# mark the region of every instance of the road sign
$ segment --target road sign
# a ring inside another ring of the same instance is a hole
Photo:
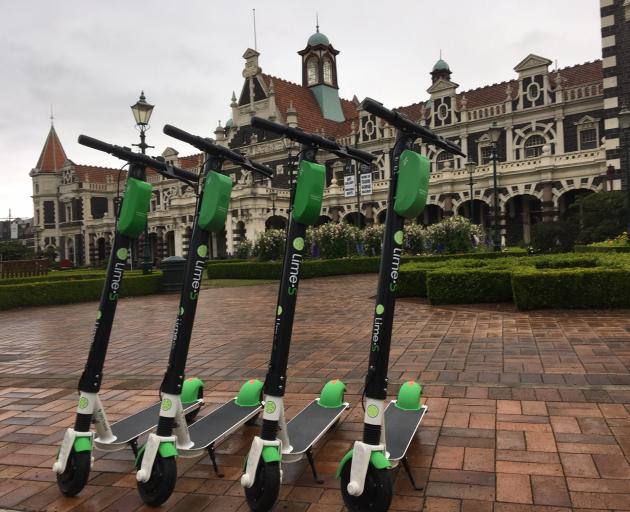
[[[356,195],[356,190],[355,175],[345,175],[344,178],[344,197],[352,197]]]
[[[367,173],[359,174],[360,178],[360,194],[363,196],[372,194],[372,176],[371,171]]]

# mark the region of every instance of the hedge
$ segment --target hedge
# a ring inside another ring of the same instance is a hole
[[[511,270],[482,270],[438,270],[429,272],[426,278],[426,292],[431,304],[450,304],[496,302],[508,302],[512,300]]]
[[[360,257],[358,258],[322,259],[303,260],[300,272],[300,278],[307,278],[336,275],[370,273],[377,273],[380,261],[380,257]],[[209,279],[280,279],[282,270],[282,262],[278,261],[264,262],[252,261],[242,262],[235,262],[215,263],[207,266],[207,274]]]
[[[105,278],[101,277],[96,279],[58,280],[37,282],[35,283],[0,285],[0,310],[4,310],[19,307],[72,303],[96,300],[100,299]],[[123,280],[121,288],[121,296],[131,296],[152,294],[160,291],[162,275],[161,273],[154,273],[146,276],[140,275],[126,276]]]
[[[514,301],[518,308],[522,310],[545,308],[601,308],[630,307],[630,270],[622,269],[575,269],[571,270],[523,271],[512,273],[512,285]]]
[[[630,253],[630,246],[618,246],[611,245],[610,247],[604,246],[581,245],[577,245],[574,247],[574,251],[580,253]]]

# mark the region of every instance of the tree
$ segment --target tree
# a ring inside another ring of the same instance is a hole
[[[26,260],[34,258],[34,251],[21,243],[12,241],[8,241],[6,242],[0,242],[0,256],[2,260]]]
[[[602,241],[618,236],[627,229],[627,208],[626,191],[608,191],[587,195],[578,199],[568,209],[563,219],[574,225],[577,234],[576,243],[585,244]]]

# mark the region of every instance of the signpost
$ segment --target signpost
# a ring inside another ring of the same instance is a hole
[[[370,166],[365,164],[355,165],[354,169],[354,173],[352,173],[352,167],[350,162],[348,162],[345,167],[344,184],[344,197],[348,198],[356,196],[357,198],[357,226],[361,229],[361,209],[360,200],[361,196],[366,196],[372,194],[373,190],[372,185],[372,175]]]

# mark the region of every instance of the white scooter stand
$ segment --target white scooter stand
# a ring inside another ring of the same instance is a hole
[[[370,462],[372,452],[382,452],[385,448],[385,444],[374,445],[370,445],[360,441],[355,441],[351,463],[351,469],[350,480],[347,486],[348,493],[352,496],[359,496],[363,493],[365,481]]]
[[[247,460],[246,469],[240,480],[243,487],[250,488],[253,486],[257,469],[262,455],[263,447],[270,446],[278,447],[280,453],[282,453],[282,444],[280,440],[268,441],[261,439],[258,435],[253,439]],[[280,476],[282,482],[282,470]]]
[[[89,437],[92,443],[93,432],[78,432],[71,428],[68,428],[65,433],[57,458],[52,468],[53,471],[58,474],[62,474],[66,469],[67,463],[76,438],[83,437]],[[91,456],[91,466],[94,462],[94,458]]]
[[[141,467],[136,474],[136,480],[139,482],[146,482],[149,480],[156,457],[161,443],[168,442],[176,442],[176,436],[167,436],[169,437],[159,436],[154,433],[150,433],[145,444],[144,454],[143,452]]]

